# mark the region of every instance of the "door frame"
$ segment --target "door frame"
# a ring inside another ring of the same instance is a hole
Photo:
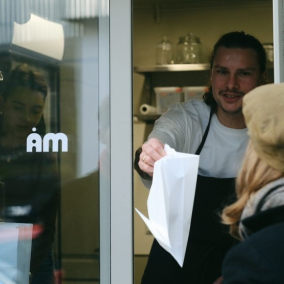
[[[132,41],[131,37],[132,29],[132,9],[131,0],[100,0],[99,35],[99,100],[101,101],[109,95],[109,118],[110,124],[109,135],[110,167],[109,165],[110,180],[100,184],[100,278],[101,284],[113,283],[116,284],[133,284],[133,262],[134,258],[133,247],[133,195],[132,190],[133,186],[132,163],[132,124]]]

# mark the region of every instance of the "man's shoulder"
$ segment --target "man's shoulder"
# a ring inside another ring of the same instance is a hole
[[[199,100],[194,99],[190,100],[181,104],[186,108],[187,110],[187,108],[192,109],[192,108],[195,109],[200,112],[206,112],[204,111],[208,112],[209,111],[210,113],[210,106],[208,106],[203,100]]]
[[[170,113],[174,113],[178,115],[179,113],[182,114],[186,114],[190,116],[196,116],[194,115],[201,116],[205,116],[209,115],[210,111],[210,107],[202,100],[190,100],[182,103],[178,103],[174,105],[170,108],[168,112]]]

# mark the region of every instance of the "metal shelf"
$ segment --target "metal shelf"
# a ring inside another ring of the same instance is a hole
[[[210,69],[210,65],[207,63],[203,63],[199,64],[178,64],[160,65],[140,66],[135,66],[134,68],[134,72],[141,74],[147,73],[164,72],[180,72],[201,71],[206,71]],[[273,69],[273,67],[274,67],[272,62],[268,62],[267,65],[267,69]]]
[[[137,117],[137,119],[143,121],[147,123],[148,122],[152,123],[160,117],[162,115],[157,114],[153,115],[148,115],[138,114],[134,114],[135,117]]]
[[[133,0],[133,7],[135,11],[140,12],[147,10],[157,9],[162,10],[186,10],[184,9],[191,10],[195,9],[226,8],[231,8],[229,9],[241,7],[245,8],[250,7],[268,7],[268,8],[272,7],[272,0],[257,0],[259,1],[251,0],[240,0],[236,1],[220,0],[174,0],[176,1],[168,0],[159,0],[161,1],[153,0]]]
[[[209,64],[205,63],[203,64],[176,64],[162,65],[142,66],[138,66],[134,67],[134,71],[137,73],[144,74],[144,73],[163,72],[178,72],[197,71],[204,71],[209,70]]]

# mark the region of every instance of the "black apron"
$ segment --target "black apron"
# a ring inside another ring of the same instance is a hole
[[[235,201],[235,178],[215,178],[198,175],[190,232],[183,267],[181,268],[174,258],[154,240],[150,253],[148,261],[142,280],[142,284],[212,284],[217,278],[221,276],[221,268],[223,259],[226,253],[235,242],[228,232],[229,228],[221,223],[220,213],[225,206]],[[213,111],[211,110],[209,121],[201,142],[195,154],[199,155],[205,143],[209,130]]]

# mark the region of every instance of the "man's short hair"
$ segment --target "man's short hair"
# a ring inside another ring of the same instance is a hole
[[[214,46],[213,50],[210,57],[210,72],[213,68],[213,64],[217,52],[220,47],[224,47],[229,49],[232,48],[251,49],[255,51],[257,55],[258,62],[261,74],[266,71],[267,56],[264,48],[260,41],[253,36],[242,31],[234,31],[225,34],[221,36]],[[209,92],[205,93],[203,97],[205,102],[212,107],[216,107],[216,103],[213,97],[212,91],[212,87],[210,85]]]

